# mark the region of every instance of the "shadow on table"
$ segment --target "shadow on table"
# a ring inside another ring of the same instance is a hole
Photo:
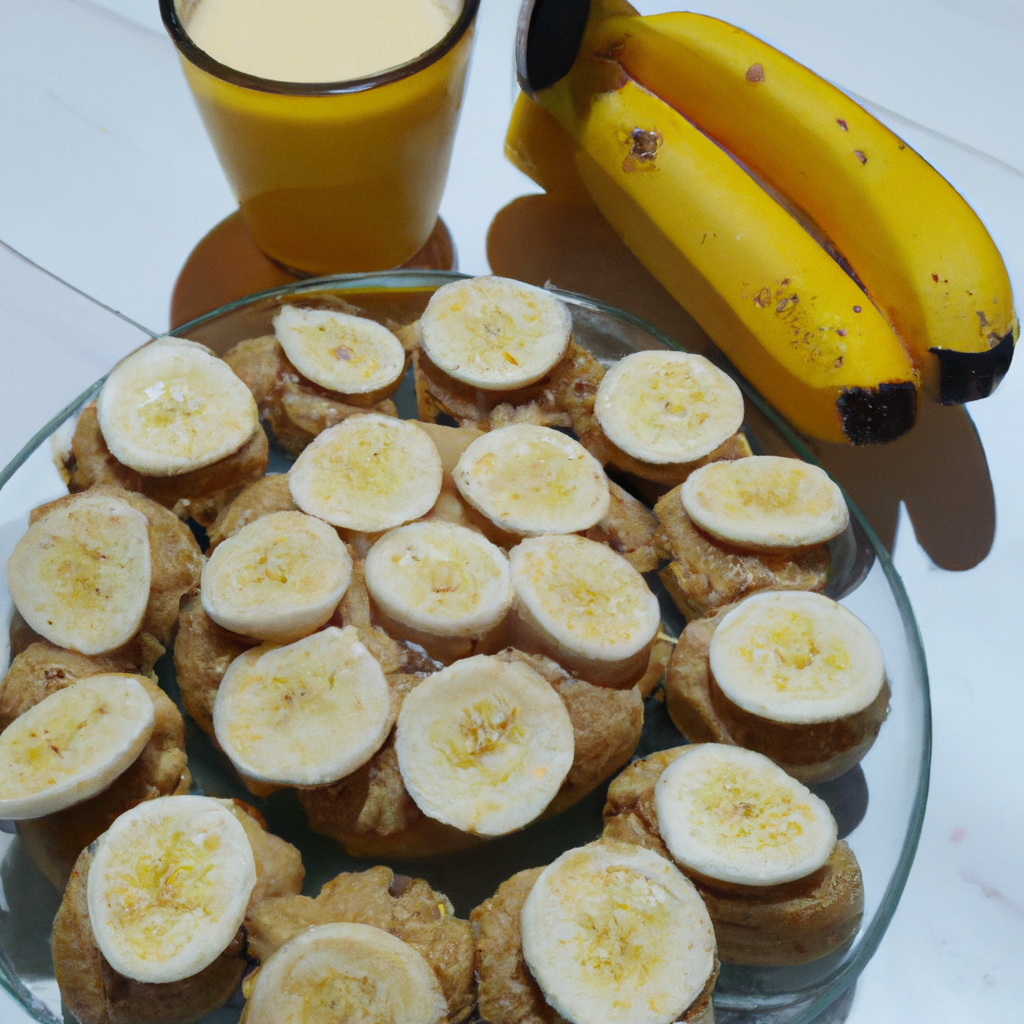
[[[995,527],[994,496],[983,446],[964,407],[944,407],[924,398],[916,426],[908,434],[891,444],[860,448],[812,441],[815,454],[861,509],[887,549],[892,551],[901,501],[906,507],[919,542],[937,566],[950,570],[967,570],[982,561],[991,549]],[[593,207],[577,206],[541,194],[519,197],[496,214],[488,232],[487,253],[493,273],[541,285],[549,282],[559,288],[592,296],[641,317],[690,350],[720,358],[721,354],[694,320],[642,266]],[[757,432],[756,417],[748,424]]]
[[[263,254],[256,245],[239,211],[235,211],[212,229],[194,248],[178,276],[171,298],[170,325],[174,329],[227,303],[264,290],[291,283],[300,279]],[[402,267],[412,269],[450,270],[458,266],[453,242],[446,225],[439,218],[431,235],[423,247]]]

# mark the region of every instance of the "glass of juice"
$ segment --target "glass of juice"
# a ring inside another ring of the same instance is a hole
[[[422,248],[434,227],[444,187],[469,61],[478,0],[159,0],[164,23],[178,49],[193,96],[253,239],[263,252],[284,267],[301,275],[378,270],[399,266]]]

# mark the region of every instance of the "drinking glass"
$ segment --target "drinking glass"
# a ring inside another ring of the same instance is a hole
[[[260,78],[223,65],[193,43],[187,31],[190,18],[202,0],[159,0],[164,23],[179,51],[184,71],[208,133],[255,242],[268,257],[300,275],[389,269],[401,265],[423,246],[434,227],[445,184],[472,45],[473,28],[479,0],[466,0],[453,27],[441,41],[410,62],[362,78],[332,83],[293,83]]]

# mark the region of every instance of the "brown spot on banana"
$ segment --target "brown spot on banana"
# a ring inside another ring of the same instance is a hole
[[[627,136],[630,146],[629,152],[623,161],[622,168],[624,172],[647,171],[657,170],[655,163],[658,151],[663,143],[663,136],[654,129],[648,130],[636,127]]]
[[[753,63],[748,69],[746,73],[746,81],[753,83],[759,83],[765,81],[765,73],[763,67],[760,63]]]

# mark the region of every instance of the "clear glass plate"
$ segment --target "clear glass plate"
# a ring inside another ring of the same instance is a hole
[[[930,753],[930,706],[923,648],[904,588],[887,554],[858,510],[851,505],[851,527],[832,543],[832,568],[827,591],[866,622],[882,645],[892,694],[890,713],[872,749],[860,765],[841,778],[814,788],[829,804],[863,871],[866,904],[862,925],[852,945],[821,960],[793,968],[749,968],[724,965],[714,996],[719,1023],[747,1021],[806,1024],[844,995],[876,949],[900,898],[919,839],[927,791]],[[238,341],[270,333],[272,315],[285,300],[339,297],[373,318],[395,325],[416,320],[434,289],[464,274],[407,271],[319,279],[271,290],[222,307],[174,332],[223,353]],[[64,1018],[49,951],[49,934],[60,896],[29,861],[16,834],[0,833],[0,980],[43,1024],[60,1024]],[[459,915],[464,917],[514,872],[548,863],[564,850],[598,837],[605,786],[570,810],[472,851],[425,860],[393,862],[402,874],[423,877],[450,897]],[[346,856],[335,843],[310,832],[293,792],[281,791],[261,802],[247,793],[207,737],[186,717],[187,751],[196,789],[217,796],[239,796],[261,807],[271,830],[299,846],[307,869],[304,892],[314,896],[324,882],[343,870],[360,870],[372,865]],[[0,557],[4,562],[26,526],[29,509],[64,492],[51,458],[50,435],[69,428],[79,407],[96,395],[100,381],[71,408],[54,419],[0,475]],[[678,347],[665,335],[631,315],[586,298],[555,291],[571,307],[575,339],[607,365],[636,350]],[[746,401],[745,430],[756,452],[788,455],[815,461],[796,434],[740,379]],[[649,698],[639,755],[683,743],[660,700]],[[684,621],[659,585],[666,628],[676,636]],[[204,1024],[233,1024],[242,1005],[239,998],[204,1020]],[[396,396],[402,416],[416,415],[411,377]],[[157,665],[163,687],[177,699],[173,668],[167,656]],[[13,608],[5,587],[0,586],[0,622],[9,623]],[[287,469],[286,456],[272,445],[272,469]],[[7,637],[0,635],[0,664],[9,664]]]

